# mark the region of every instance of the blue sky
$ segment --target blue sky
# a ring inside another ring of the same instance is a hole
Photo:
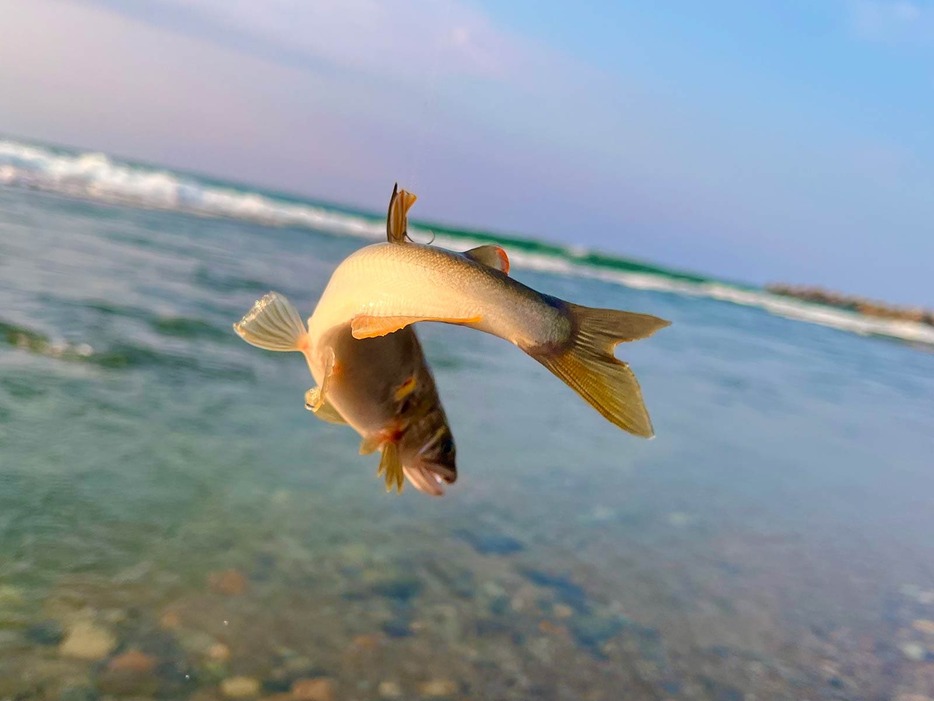
[[[898,302],[934,305],[934,0],[762,0],[758,2],[570,3],[524,0],[407,0],[390,4],[369,0],[149,0],[5,0],[0,34],[0,96],[0,132],[91,148],[380,210],[393,180],[420,194],[419,217],[587,246],[744,281],[813,283]]]

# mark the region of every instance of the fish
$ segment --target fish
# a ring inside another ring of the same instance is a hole
[[[304,354],[317,385],[305,393],[305,407],[318,418],[329,423],[350,425],[361,436],[360,453],[382,452],[377,474],[384,478],[387,491],[402,491],[405,479],[420,491],[433,496],[442,496],[444,485],[454,484],[457,477],[455,442],[431,371],[414,328],[409,326],[393,334],[367,339],[354,339],[349,323],[335,325],[318,336],[311,336],[294,306],[280,293],[270,292],[254,304],[252,309],[233,328],[248,343],[273,351],[297,350]],[[387,242],[404,245],[409,240],[406,214],[416,197],[395,187],[387,214]]]
[[[409,406],[404,421],[387,422],[387,390],[402,387],[394,382],[419,374],[412,369],[416,354],[425,362],[419,346],[417,354],[403,333],[418,323],[433,322],[460,325],[502,338],[514,345],[552,372],[613,425],[645,439],[655,435],[638,380],[628,364],[615,356],[617,345],[648,337],[671,323],[651,314],[583,306],[532,289],[511,277],[509,257],[502,247],[490,243],[461,253],[412,241],[407,232],[407,213],[416,196],[395,188],[387,216],[387,242],[370,244],[350,254],[334,271],[305,327],[295,309],[279,294],[266,295],[234,328],[247,342],[270,350],[303,352],[317,385],[313,398],[317,413],[334,412],[361,434],[366,449],[380,448],[388,470],[415,470],[419,479],[431,479],[439,492],[441,483],[453,483],[453,473],[442,468],[449,437],[453,469],[453,442],[444,419],[447,437],[427,461],[412,444],[401,450],[409,431],[420,425],[418,417],[431,405],[436,416],[443,416],[434,382],[424,388],[424,408]],[[431,375],[426,362],[415,383]],[[426,440],[429,430],[419,428],[419,440]],[[367,393],[381,384],[378,394]]]

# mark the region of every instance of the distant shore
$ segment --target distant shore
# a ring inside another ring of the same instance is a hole
[[[904,307],[835,292],[812,286],[796,286],[784,284],[768,284],[765,289],[772,293],[847,310],[869,317],[914,322],[934,326],[934,311],[920,307]]]

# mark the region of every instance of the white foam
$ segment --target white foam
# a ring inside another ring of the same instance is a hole
[[[100,201],[187,212],[201,215],[236,218],[268,225],[305,227],[375,239],[384,235],[384,224],[370,219],[304,203],[295,203],[257,193],[207,184],[168,171],[120,163],[101,153],[71,154],[0,138],[0,184],[37,189]]]
[[[204,216],[228,217],[267,225],[303,227],[369,239],[383,239],[386,227],[382,220],[299,202],[292,202],[258,193],[210,184],[165,170],[119,163],[102,153],[69,153],[7,139],[0,139],[0,185],[32,188],[100,201],[187,212]],[[745,306],[757,307],[779,316],[828,326],[863,335],[881,335],[934,346],[934,326],[907,321],[879,319],[756,290],[744,289],[720,283],[683,280],[657,274],[618,270],[581,261],[589,253],[586,249],[570,248],[566,256],[519,250],[509,251],[510,259],[516,266],[563,275],[587,277],[638,289],[710,298]],[[443,234],[435,240],[445,247],[461,250],[488,242]],[[433,234],[424,228],[412,227],[413,236],[420,241],[428,241]]]

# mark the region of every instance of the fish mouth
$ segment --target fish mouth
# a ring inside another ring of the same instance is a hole
[[[414,465],[403,467],[404,473],[410,482],[420,491],[433,496],[442,496],[444,492],[444,486],[454,483],[456,479],[456,471],[452,468],[442,464],[426,462],[419,462]]]

